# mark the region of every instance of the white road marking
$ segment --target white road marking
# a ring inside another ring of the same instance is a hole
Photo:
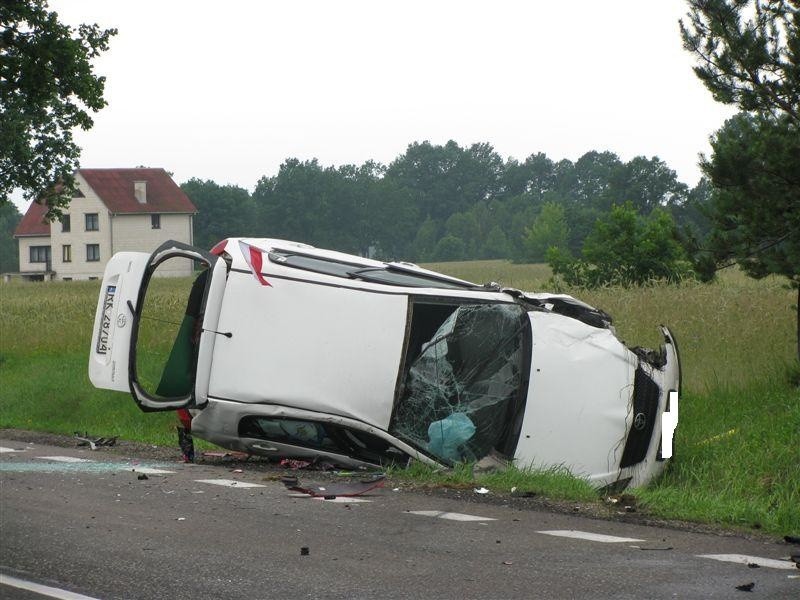
[[[146,474],[156,474],[154,475],[163,474],[174,474],[176,471],[157,469],[158,468],[142,467],[133,467],[132,471],[139,473]]]
[[[405,511],[411,514],[457,521],[492,521],[497,519],[478,516],[458,513],[439,511]]]
[[[231,487],[244,488],[261,488],[266,486],[259,484],[252,483],[241,481],[226,479],[209,479],[205,480],[195,480],[196,482],[201,483]]]
[[[537,533],[554,536],[608,543],[642,542],[646,540],[637,539],[585,532],[577,530],[551,530],[547,531],[538,531]]]
[[[0,574],[0,585],[5,585],[33,592],[45,596],[62,600],[98,600],[91,597],[61,589],[34,583],[9,576]]]
[[[5,447],[0,447],[0,454],[3,453],[15,453],[24,452],[24,450],[19,450],[11,448]]]
[[[95,462],[90,459],[87,459],[69,456],[36,456],[37,459],[52,461],[56,462],[71,463],[84,463]]]
[[[732,562],[742,564],[756,564],[762,567],[791,570],[795,570],[796,566],[794,562],[786,560],[782,560],[772,559],[754,556],[735,554],[711,554],[707,555],[695,555],[698,557],[711,559],[724,562]]]

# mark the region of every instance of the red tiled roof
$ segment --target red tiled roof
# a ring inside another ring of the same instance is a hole
[[[47,207],[35,201],[33,201],[27,211],[18,224],[14,232],[14,236],[33,236],[37,235],[50,236],[50,224],[43,219],[47,211]]]
[[[79,169],[78,172],[101,199],[110,211],[115,214],[158,213],[196,213],[197,209],[188,197],[164,170],[159,168],[130,168],[126,169]],[[48,208],[34,201],[15,229],[14,236],[43,235],[50,235],[50,225],[42,220]],[[134,196],[134,185],[135,181],[146,181],[146,203],[139,203]]]
[[[103,201],[111,212],[115,214],[138,213],[196,213],[197,210],[188,197],[172,179],[163,168],[132,168],[130,169],[80,169],[78,172]],[[146,181],[146,203],[139,203],[134,196],[134,181]]]

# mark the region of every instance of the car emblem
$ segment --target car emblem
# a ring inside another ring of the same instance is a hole
[[[123,328],[126,324],[127,320],[125,316],[126,315],[119,315],[117,321],[117,325],[119,328]]]
[[[635,429],[641,431],[646,426],[647,420],[645,414],[640,412],[636,414],[634,418],[633,425]]]

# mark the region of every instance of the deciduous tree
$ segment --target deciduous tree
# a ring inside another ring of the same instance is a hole
[[[48,205],[48,218],[58,216],[62,207],[68,205],[74,189],[73,171],[77,169],[80,150],[73,139],[73,130],[78,127],[87,131],[94,123],[88,112],[97,112],[107,104],[103,97],[105,78],[94,73],[92,60],[107,49],[110,37],[116,34],[116,29],[102,29],[96,24],[82,24],[76,29],[59,22],[57,13],[50,11],[45,0],[4,0],[0,5],[0,203],[6,202],[14,188],[21,188],[27,199],[39,199]]]

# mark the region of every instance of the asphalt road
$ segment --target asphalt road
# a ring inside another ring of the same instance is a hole
[[[695,533],[516,508],[500,503],[469,502],[386,487],[362,498],[328,500],[292,497],[282,484],[244,466],[241,474],[225,466],[154,463],[103,452],[0,441],[0,598],[32,599],[45,597],[118,599],[293,598],[730,598],[734,597],[800,598],[800,572],[787,557],[800,549],[774,541]],[[298,472],[301,481],[314,481],[315,473]],[[171,473],[146,473],[148,479],[139,479],[143,470],[156,469]],[[753,582],[752,592],[737,591],[736,587]],[[731,555],[723,562],[707,555]]]

